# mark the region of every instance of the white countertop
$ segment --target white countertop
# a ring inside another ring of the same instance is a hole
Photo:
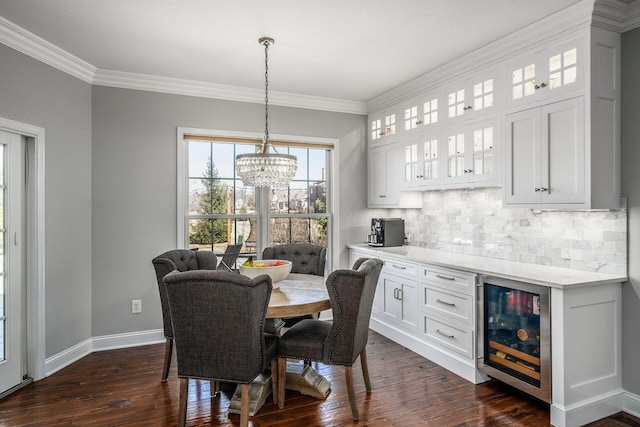
[[[387,247],[372,247],[365,244],[349,244],[348,248],[366,251],[384,257],[392,257],[401,260],[411,261],[460,270],[483,275],[494,276],[556,288],[561,288],[627,282],[627,276],[623,276],[585,271],[506,260],[436,250],[411,246]]]

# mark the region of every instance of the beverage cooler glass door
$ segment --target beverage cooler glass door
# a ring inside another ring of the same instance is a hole
[[[480,280],[478,300],[480,302],[478,327],[484,328],[478,334],[479,369],[494,378],[522,390],[535,397],[548,403],[551,401],[550,368],[550,289],[546,287],[492,277],[485,277]]]

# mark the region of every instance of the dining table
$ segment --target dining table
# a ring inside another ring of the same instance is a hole
[[[265,318],[270,319],[276,319],[301,316],[320,313],[331,308],[330,300],[325,285],[326,277],[308,274],[291,273],[283,280],[275,284],[271,294]],[[287,361],[286,389],[295,390],[306,395],[324,399],[330,391],[331,385],[329,381],[319,373],[308,363],[299,363]],[[272,390],[272,375],[269,371],[259,375],[252,383],[250,389],[250,416],[255,415],[265,402]],[[239,414],[241,405],[240,387],[238,387],[233,395],[229,405],[229,412]]]

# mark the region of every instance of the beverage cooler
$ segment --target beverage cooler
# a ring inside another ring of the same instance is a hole
[[[550,294],[550,288],[506,279],[490,277],[482,277],[478,289],[478,368],[489,376],[519,389],[547,403],[551,403]]]

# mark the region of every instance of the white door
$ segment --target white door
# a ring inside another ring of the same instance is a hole
[[[23,362],[23,341],[22,337],[24,289],[23,255],[24,177],[24,149],[20,135],[0,131],[0,394],[22,382]]]

